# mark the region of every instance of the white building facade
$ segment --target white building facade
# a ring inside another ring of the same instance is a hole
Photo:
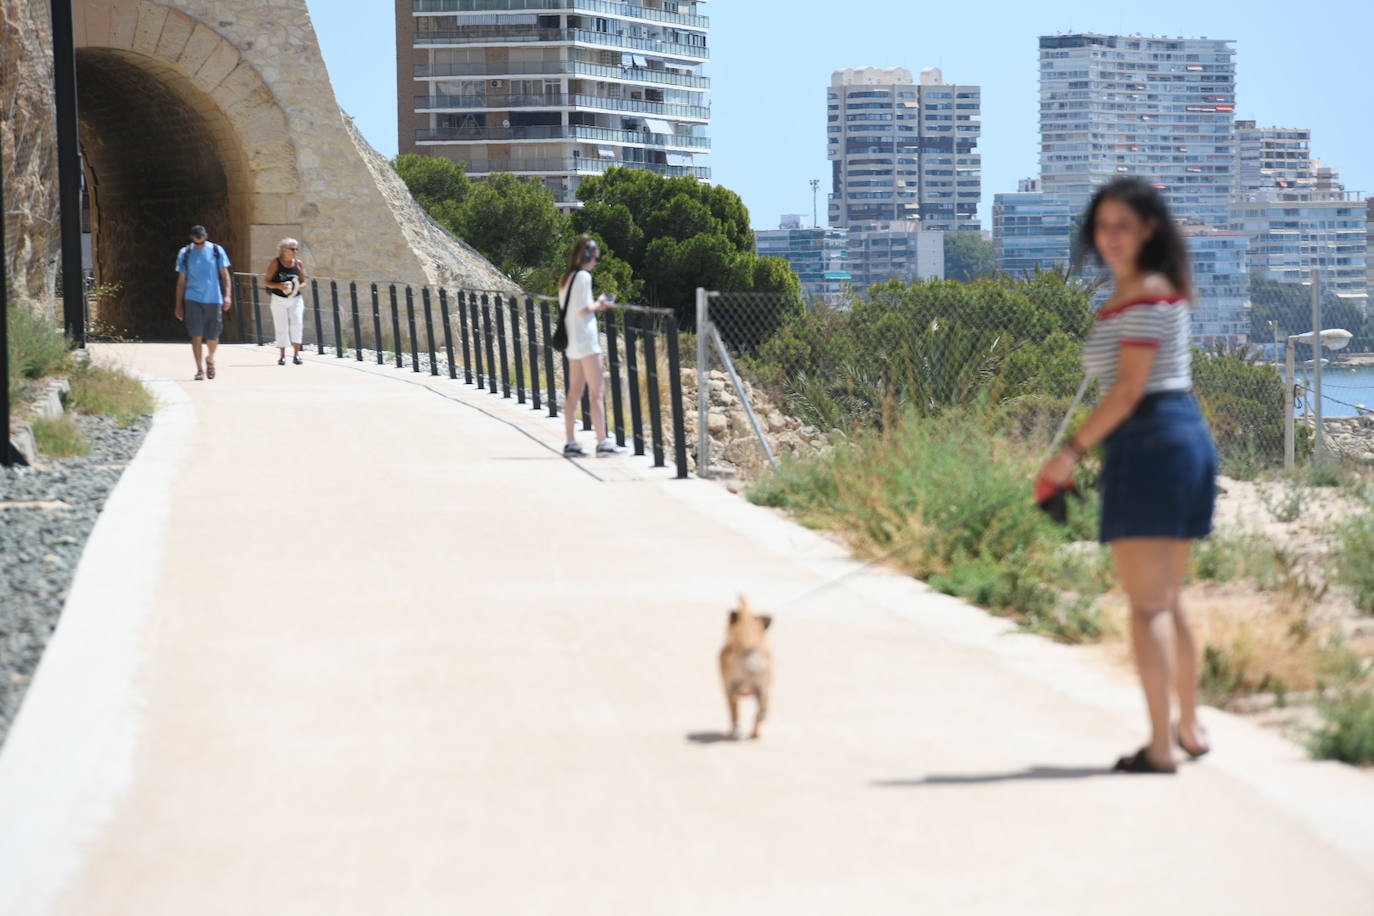
[[[582,179],[616,165],[705,180],[711,175],[699,158],[710,150],[708,82],[702,71],[709,57],[705,0],[397,0],[399,151],[445,157],[466,163],[468,175],[479,178],[498,171],[541,178],[563,207],[577,207],[576,188]]]

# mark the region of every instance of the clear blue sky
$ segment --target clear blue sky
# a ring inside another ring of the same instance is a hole
[[[941,67],[947,81],[982,85],[983,220],[986,228],[993,193],[1015,189],[1017,179],[1038,175],[1038,35],[1064,31],[1161,34],[1237,40],[1237,117],[1269,125],[1312,128],[1314,156],[1340,169],[1347,188],[1374,196],[1374,4],[1367,0],[1331,0],[1311,6],[1287,0],[1184,2],[1180,0],[1113,4],[1069,1],[922,4],[904,0],[854,0],[844,3],[784,3],[779,0],[714,0],[705,5],[711,17],[712,153],[705,158],[715,181],[741,194],[757,228],[772,228],[782,212],[811,213],[810,178],[822,179],[819,208],[823,219],[831,169],[825,157],[825,90],[833,69],[858,66]],[[339,100],[372,144],[388,156],[396,154],[394,6],[379,0],[308,0]]]

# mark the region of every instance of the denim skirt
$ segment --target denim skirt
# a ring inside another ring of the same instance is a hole
[[[1165,392],[1145,396],[1132,415],[1106,438],[1099,539],[1104,543],[1123,538],[1155,538],[1198,539],[1211,533],[1216,489],[1216,456],[1211,434],[1193,396],[1187,392]]]

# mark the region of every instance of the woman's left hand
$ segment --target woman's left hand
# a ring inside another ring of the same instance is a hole
[[[1063,488],[1071,479],[1075,461],[1073,454],[1067,449],[1061,448],[1045,462],[1037,476],[1037,482],[1043,481],[1055,488]]]

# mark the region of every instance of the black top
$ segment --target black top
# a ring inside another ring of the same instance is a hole
[[[297,258],[291,267],[287,267],[282,264],[279,259],[274,259],[276,270],[272,277],[272,283],[283,283],[294,276],[298,283],[304,278],[300,260]],[[286,298],[286,294],[279,289],[274,288],[269,291],[279,297]]]

